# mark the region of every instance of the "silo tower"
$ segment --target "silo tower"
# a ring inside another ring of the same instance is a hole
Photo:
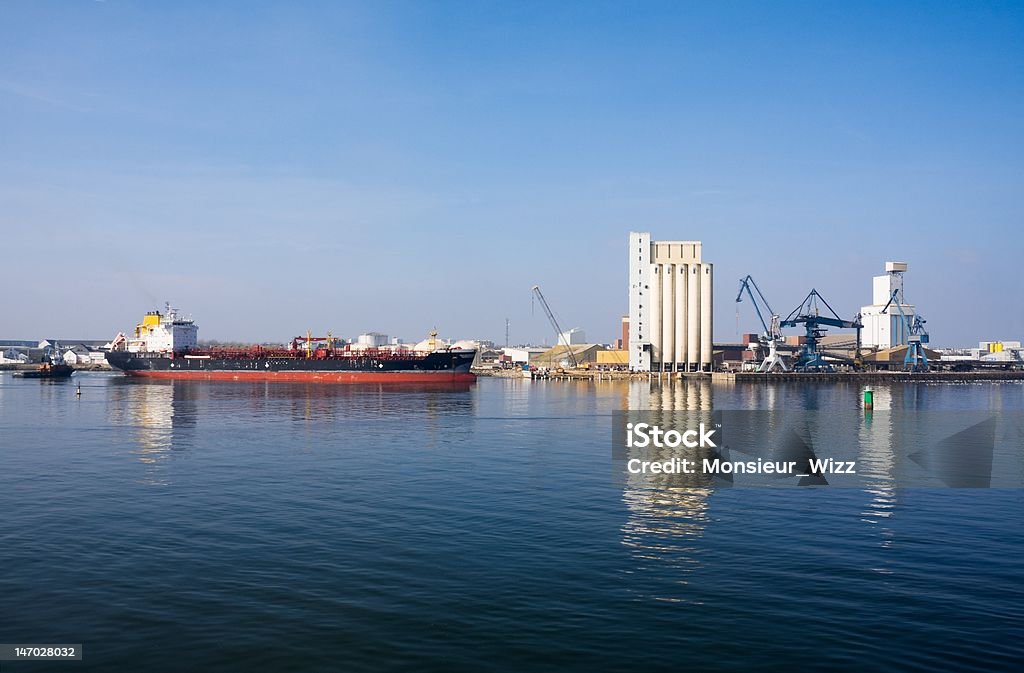
[[[872,305],[862,306],[861,313],[863,325],[863,342],[864,346],[886,349],[906,344],[909,334],[897,310],[883,311],[896,291],[899,306],[912,323],[916,313],[913,305],[907,304],[904,295],[904,275],[908,269],[907,262],[887,261],[885,265],[885,274],[873,277]]]

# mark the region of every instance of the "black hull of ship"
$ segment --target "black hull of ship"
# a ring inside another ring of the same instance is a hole
[[[156,378],[241,381],[265,381],[344,383],[373,383],[468,382],[476,379],[470,371],[475,351],[440,351],[417,357],[383,357],[350,355],[320,358],[312,357],[284,357],[264,356],[220,358],[211,356],[193,356],[111,351],[105,356],[109,364],[131,376]]]

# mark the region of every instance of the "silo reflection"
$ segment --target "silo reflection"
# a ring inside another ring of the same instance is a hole
[[[697,474],[625,475],[622,499],[629,513],[621,531],[621,543],[630,550],[634,562],[633,573],[655,570],[660,576],[666,569],[673,573],[675,590],[672,583],[657,582],[657,594],[648,597],[668,601],[687,601],[687,576],[700,566],[700,541],[710,520],[709,499],[714,490],[707,476]],[[711,420],[713,388],[707,379],[685,379],[660,382],[634,382],[627,389],[623,406],[630,411],[645,411],[657,422],[669,426]],[[663,456],[646,452],[646,458],[670,458],[671,451],[666,449]],[[641,582],[634,586],[646,586]]]

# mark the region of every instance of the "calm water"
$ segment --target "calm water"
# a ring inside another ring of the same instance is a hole
[[[486,379],[462,390],[388,390],[317,386],[138,382],[108,375],[76,375],[84,394],[76,399],[75,384],[22,381],[2,373],[0,387],[0,642],[84,642],[84,662],[55,664],[1,663],[1,671],[424,670],[791,670],[796,666],[843,670],[1016,670],[1024,659],[1024,494],[1020,489],[954,490],[844,489],[646,490],[617,485],[610,475],[611,412],[631,405],[752,408],[783,404],[817,409],[850,408],[860,395],[855,386],[713,386],[693,383],[659,391],[646,384],[581,385]],[[1024,409],[1024,385],[920,385],[878,390],[875,405],[922,409]]]

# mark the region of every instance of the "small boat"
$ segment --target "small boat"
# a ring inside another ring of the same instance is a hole
[[[28,371],[16,372],[13,376],[23,378],[67,378],[71,376],[74,370],[71,366],[64,364],[56,364],[43,362],[38,369]]]

